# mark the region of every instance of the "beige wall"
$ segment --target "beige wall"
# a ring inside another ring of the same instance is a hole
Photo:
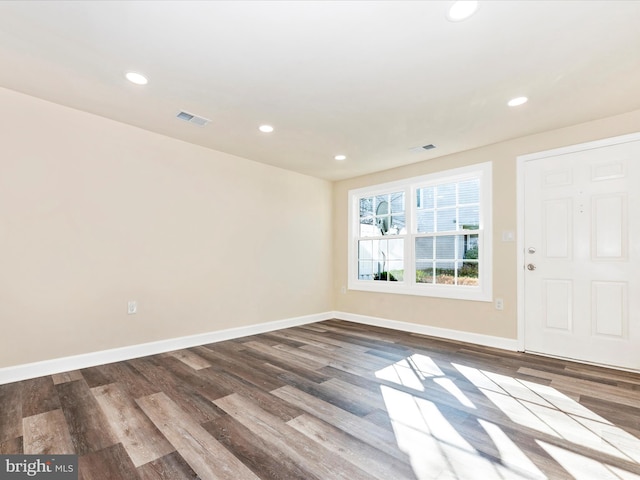
[[[193,145],[0,88],[0,367],[25,363],[328,311],[332,309],[331,274],[331,183]],[[127,300],[139,301],[139,314],[126,315]]]
[[[640,110],[626,114],[504,142],[407,166],[335,183],[333,197],[334,235],[333,239],[334,259],[334,309],[339,311],[444,328],[509,338],[517,338],[516,244],[501,242],[501,232],[507,230],[516,231],[516,157],[525,154],[640,131]],[[342,294],[341,287],[347,285],[347,190],[478,163],[492,160],[493,166],[494,271],[493,290],[494,298],[504,298],[504,311],[495,310],[492,303],[443,299],[403,295],[395,295],[353,291]]]
[[[640,131],[640,111],[510,141],[333,184],[182,142],[0,88],[0,265],[0,368],[15,365],[334,310],[510,338],[516,337],[516,243],[501,243],[501,231],[516,229],[516,157],[523,154]],[[494,163],[494,297],[505,298],[505,311],[497,311],[488,303],[348,291],[345,295],[339,289],[347,283],[347,190],[490,160]],[[139,301],[139,314],[131,316],[126,314],[127,300]]]

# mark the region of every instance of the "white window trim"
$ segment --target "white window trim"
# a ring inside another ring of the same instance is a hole
[[[492,301],[493,266],[492,255],[493,246],[492,197],[492,162],[487,162],[393,182],[355,189],[348,192],[349,211],[348,212],[348,289],[352,290],[413,295],[488,302]],[[479,286],[460,286],[417,284],[415,278],[414,242],[414,225],[416,214],[413,197],[417,188],[450,181],[458,181],[473,177],[480,178],[480,195],[479,262],[480,266],[479,279]],[[360,197],[387,193],[391,191],[405,191],[406,235],[390,235],[385,238],[405,238],[405,280],[401,282],[358,280],[357,234],[360,215],[358,201]]]

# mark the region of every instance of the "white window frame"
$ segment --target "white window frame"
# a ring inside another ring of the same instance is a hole
[[[492,215],[492,162],[487,162],[393,182],[355,189],[348,192],[349,211],[348,216],[348,288],[351,290],[412,295],[492,302],[492,273],[493,269],[492,254],[493,243],[492,232],[493,228]],[[469,232],[479,235],[478,240],[479,286],[423,284],[415,282],[415,238],[423,235],[416,232],[416,215],[415,196],[418,189],[428,186],[461,181],[478,177],[480,185],[479,229]],[[362,280],[358,278],[358,250],[360,211],[359,201],[361,197],[380,195],[401,191],[405,191],[405,206],[406,234],[396,235],[384,235],[385,239],[404,238],[404,281],[390,281]]]

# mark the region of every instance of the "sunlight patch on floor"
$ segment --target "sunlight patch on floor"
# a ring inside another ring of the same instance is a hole
[[[509,437],[498,425],[481,419],[478,419],[479,423],[487,433],[498,450],[500,458],[504,464],[511,467],[516,470],[522,470],[537,479],[545,479],[546,477],[529,458]]]
[[[535,455],[530,457],[518,445],[523,434],[536,443],[564,469],[576,478],[595,479],[640,480],[640,475],[606,464],[606,456],[617,458],[629,463],[631,471],[640,470],[640,440],[556,389],[552,387],[458,364],[450,364],[472,384],[446,375],[433,360],[424,355],[414,355],[376,372],[377,378],[402,386],[402,390],[386,385],[381,385],[381,391],[394,431],[399,448],[408,454],[418,479],[455,479],[480,478],[503,479],[542,479],[547,478],[534,462],[545,461]],[[481,404],[480,393],[504,415],[503,420],[494,421],[495,409],[484,418],[475,417],[468,409],[477,409],[475,402]],[[463,407],[453,408],[446,403],[439,404],[426,400],[435,385]],[[587,452],[584,456],[566,448],[570,443],[576,450]],[[469,387],[476,389],[478,393],[471,394]],[[417,396],[410,393],[408,389],[416,390]],[[598,460],[589,457],[589,450]]]
[[[609,480],[640,480],[640,476],[624,470],[610,466],[566,449],[537,440],[536,442],[567,471],[574,477],[578,479]]]
[[[640,462],[640,440],[553,388],[519,380],[514,378],[460,365],[454,364],[455,367],[514,422],[552,436],[625,460]],[[495,385],[501,389],[496,390]]]
[[[471,401],[450,378],[436,378],[432,380],[444,389],[459,401],[463,405],[467,407],[475,409],[475,405]]]
[[[409,455],[413,469],[418,479],[446,478],[457,479],[483,478],[490,479],[521,479],[544,478],[538,475],[533,475],[529,472],[518,472],[506,465],[495,463],[484,457],[474,448],[465,439],[447,419],[435,404],[425,399],[416,397],[408,393],[399,391],[387,386],[381,386],[381,390],[394,431],[399,448]],[[517,447],[512,443],[503,447],[511,451]],[[519,459],[525,454],[521,452]]]
[[[419,354],[415,354],[407,358],[397,362],[390,366],[380,370],[375,373],[376,377],[380,379],[385,380],[417,390],[424,391],[423,380],[435,376],[445,376],[441,370],[431,358],[427,356]]]

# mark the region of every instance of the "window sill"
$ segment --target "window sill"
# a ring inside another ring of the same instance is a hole
[[[363,281],[354,280],[349,282],[348,287],[349,290],[382,293],[419,296],[462,300],[488,302],[493,302],[492,293],[478,287],[474,287],[435,285],[407,285],[401,282]]]

